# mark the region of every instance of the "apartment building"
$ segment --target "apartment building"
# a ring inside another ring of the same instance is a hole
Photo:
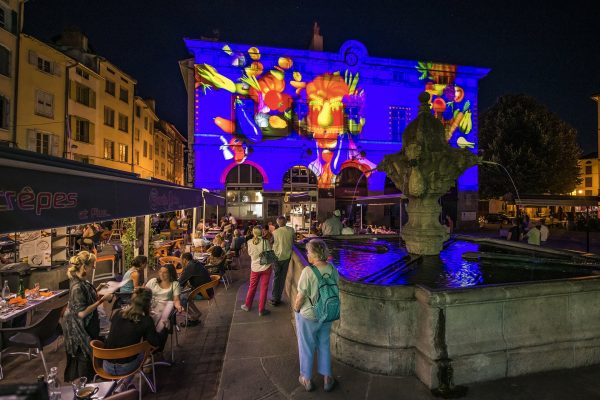
[[[154,176],[154,129],[155,125],[159,120],[155,112],[155,104],[153,100],[149,99],[145,100],[138,96],[135,97],[133,130],[134,130],[133,140],[134,162],[134,170],[140,177],[149,179]]]
[[[76,61],[48,45],[29,35],[21,34],[20,41],[17,108],[16,144],[18,148],[59,157],[66,157],[69,151],[69,147],[66,121],[67,115],[66,94],[68,90],[67,70],[73,65],[77,65]]]
[[[184,157],[187,141],[183,135],[178,131],[174,125],[161,119],[157,129],[167,137],[166,148],[166,180],[183,186],[185,183]],[[162,146],[161,148],[161,155],[162,153]]]
[[[16,118],[15,111],[16,85],[16,81],[18,73],[17,62],[19,58],[19,34],[21,25],[23,0],[3,0],[0,4],[0,145],[8,146],[16,141],[15,134],[15,124],[13,123]]]

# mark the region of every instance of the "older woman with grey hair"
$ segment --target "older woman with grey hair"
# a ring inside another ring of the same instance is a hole
[[[293,306],[295,313],[296,327],[299,352],[300,372],[299,381],[307,391],[311,391],[315,388],[311,381],[314,353],[317,352],[318,372],[324,376],[324,390],[328,392],[333,389],[335,382],[331,371],[330,333],[332,322],[319,322],[313,310],[319,296],[319,280],[311,267],[307,265],[302,272],[298,284],[298,292]],[[337,284],[339,280],[339,275],[336,268],[328,261],[329,251],[325,242],[320,239],[312,239],[306,246],[308,260],[311,266],[315,266],[322,276],[327,276]]]

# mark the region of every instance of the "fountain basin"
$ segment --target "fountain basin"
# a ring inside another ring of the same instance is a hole
[[[540,275],[538,280],[500,284],[482,284],[469,278],[464,288],[432,284],[430,279],[424,284],[414,282],[395,285],[360,282],[355,270],[345,274],[341,271],[340,289],[342,305],[340,321],[336,322],[332,331],[332,353],[340,361],[369,372],[387,375],[415,375],[430,388],[438,387],[438,373],[444,359],[449,359],[454,372],[454,384],[466,384],[554,369],[571,368],[600,363],[600,277],[594,275],[593,269],[580,269],[574,274],[568,267],[560,267],[565,274]],[[286,289],[293,298],[301,270],[306,263],[302,252],[297,248],[292,258]],[[374,252],[372,270],[388,268],[385,263],[377,264],[378,253]],[[376,271],[368,271],[367,277],[377,277]],[[401,275],[410,275],[411,271],[399,270]],[[387,282],[399,282],[403,279],[390,280],[386,274]],[[563,253],[566,258],[573,254]]]

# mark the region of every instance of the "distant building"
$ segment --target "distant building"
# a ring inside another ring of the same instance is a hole
[[[578,164],[580,169],[580,176],[581,181],[574,191],[573,194],[580,196],[600,196],[600,171],[599,166],[598,153],[595,152],[582,156],[579,160]]]
[[[22,23],[23,0],[3,0],[0,4],[0,146],[14,145],[16,141],[15,118],[16,106],[15,102],[16,96],[16,79],[18,75],[18,70],[17,65],[18,61],[19,33],[21,29]]]
[[[187,141],[172,124],[161,119],[155,127],[154,133],[155,141],[155,168],[154,175],[156,178],[182,185],[185,183],[184,166],[184,151]]]
[[[145,100],[140,97],[136,96],[135,101],[133,130],[134,129],[133,141],[134,157],[134,172],[138,174],[143,178],[148,178],[155,177],[154,166],[154,126],[159,120],[155,112],[155,104],[154,100],[150,99]]]

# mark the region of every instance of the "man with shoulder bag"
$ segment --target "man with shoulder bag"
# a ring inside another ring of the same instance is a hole
[[[270,302],[272,306],[277,306],[281,303],[281,299],[286,279],[288,269],[292,253],[292,247],[295,237],[295,232],[293,228],[286,226],[287,221],[284,215],[277,218],[278,227],[273,233],[274,240],[273,249],[278,260],[274,265],[274,282],[272,292],[272,297]]]

